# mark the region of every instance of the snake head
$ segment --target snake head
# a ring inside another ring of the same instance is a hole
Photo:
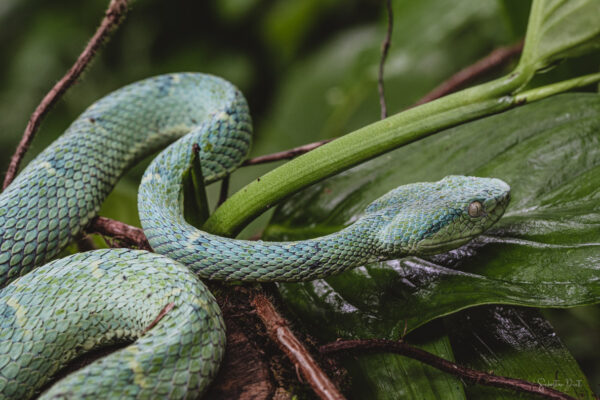
[[[457,176],[449,176],[439,181],[431,183],[418,183],[401,186],[389,192],[371,204],[366,210],[366,216],[370,215],[379,226],[375,240],[378,256],[382,258],[398,257],[408,255],[423,255],[440,253],[461,246],[483,232],[501,218],[510,200],[510,187],[500,179]]]

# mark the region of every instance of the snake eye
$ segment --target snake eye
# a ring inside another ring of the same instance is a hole
[[[474,217],[478,217],[482,215],[483,213],[483,208],[482,204],[478,201],[474,201],[469,204],[468,208],[468,212],[469,216]]]

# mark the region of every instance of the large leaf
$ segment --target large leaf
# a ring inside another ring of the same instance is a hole
[[[463,311],[446,318],[442,323],[434,322],[417,330],[405,339],[410,343],[444,358],[481,371],[492,371],[497,375],[522,378],[539,385],[550,386],[580,399],[594,399],[585,377],[550,325],[534,310],[500,306],[485,306]],[[444,376],[431,367],[399,355],[387,353],[364,354],[359,352],[339,356],[352,378],[346,391],[352,399],[397,399],[456,398],[508,400],[516,398],[516,392],[479,385],[469,384],[464,387],[461,381],[451,376]],[[535,399],[539,397],[520,394],[520,398]]]
[[[600,48],[600,3],[596,0],[534,0],[527,30],[526,40],[521,60],[521,66],[532,71],[542,69],[562,58],[576,56]]]
[[[598,211],[600,154],[600,97],[593,94],[569,94],[553,98],[455,128],[410,145],[312,187],[283,204],[276,212],[266,232],[268,239],[287,240],[318,236],[338,229],[352,222],[369,202],[396,186],[415,181],[437,180],[448,174],[464,174],[500,177],[512,186],[512,202],[504,218],[484,236],[459,249],[427,260],[415,257],[364,266],[327,279],[304,283],[280,285],[281,292],[288,305],[309,329],[325,342],[336,338],[373,337],[399,338],[405,330],[409,331],[431,319],[479,304],[498,303],[538,306],[566,307],[600,302],[600,270],[598,263],[600,236]]]
[[[400,398],[405,399],[466,399],[463,385],[458,378],[442,373],[434,368],[419,362],[396,354],[381,353],[373,354],[355,354],[341,355],[340,360],[348,371],[351,378],[349,386],[344,389],[350,399],[378,399],[395,400]],[[420,330],[420,337],[410,342],[415,346],[450,360],[454,359],[450,340],[441,332],[444,327],[440,324],[433,324],[426,330]]]
[[[536,310],[502,306],[487,306],[468,310],[451,316],[444,321],[456,359],[461,364],[483,371],[492,371],[497,375],[522,378],[539,385],[548,386],[580,399],[594,399],[593,394],[583,374],[550,325]],[[474,399],[514,399],[516,393],[478,385],[466,386],[467,397]]]

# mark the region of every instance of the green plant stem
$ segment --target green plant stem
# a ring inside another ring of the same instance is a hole
[[[586,86],[600,81],[600,73],[595,73],[552,84],[545,86],[528,90],[516,95],[515,99],[518,104],[533,102],[549,96],[567,91],[574,88]]]
[[[450,127],[505,110],[513,106],[531,102],[578,87],[588,85],[600,80],[600,73],[593,74],[526,91],[516,96],[508,94],[522,86],[524,80],[529,79],[529,74],[515,72],[507,77],[454,94],[403,112],[355,131],[288,162],[282,166],[271,171],[233,195],[212,214],[204,226],[207,231],[224,236],[234,236],[251,220],[286,197],[312,184],[386,152],[410,143]]]
[[[510,107],[514,99],[505,96],[523,84],[523,77],[516,73],[503,78],[459,92],[405,111],[367,126],[344,136],[299,157],[268,173],[233,195],[215,211],[203,227],[208,231],[223,236],[234,236],[251,220],[284,198],[303,188],[381,154],[429,135],[443,129],[492,113],[498,112]]]

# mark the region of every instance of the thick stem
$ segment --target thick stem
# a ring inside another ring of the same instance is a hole
[[[221,236],[233,236],[251,220],[284,198],[303,188],[381,154],[430,135],[443,129],[486,115],[504,110],[513,104],[512,97],[498,97],[500,93],[504,93],[514,86],[520,86],[520,82],[513,77],[499,80],[440,99],[408,110],[350,133],[299,157],[269,172],[258,180],[254,181],[232,196],[219,208],[215,211],[205,224],[205,230]],[[488,96],[492,100],[484,100]]]
[[[215,211],[205,224],[205,229],[221,236],[234,236],[251,220],[278,202],[303,188],[379,155],[423,138],[447,128],[507,109],[511,107],[542,99],[553,95],[600,81],[600,72],[529,90],[517,95],[502,94],[517,90],[530,75],[526,72],[520,72],[518,67],[517,71],[507,77],[456,93],[405,111],[384,120],[369,125],[317,148],[269,172],[258,180],[254,181],[232,196],[219,208]]]

